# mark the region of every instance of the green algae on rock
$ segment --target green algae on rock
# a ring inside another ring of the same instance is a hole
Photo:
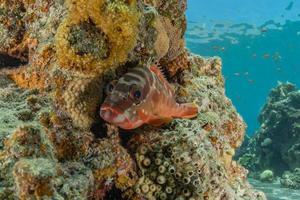
[[[50,99],[49,97],[41,94],[36,90],[24,90],[19,88],[9,79],[5,75],[0,75],[0,123],[0,150],[3,149],[3,145],[4,139],[12,133],[19,125],[24,124],[31,124],[38,125],[37,121],[38,121],[39,114],[49,109]]]
[[[260,180],[263,182],[270,182],[274,181],[274,173],[270,170],[267,170],[263,171],[260,175]]]
[[[281,185],[288,188],[300,190],[300,168],[295,168],[294,171],[285,171],[282,176],[280,180]]]

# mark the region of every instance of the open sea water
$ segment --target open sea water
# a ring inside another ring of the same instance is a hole
[[[188,23],[188,29],[186,35],[187,47],[193,52],[205,56],[218,56],[222,58],[223,62],[223,73],[226,79],[226,93],[232,100],[237,109],[245,120],[248,126],[247,134],[252,135],[259,126],[257,118],[262,107],[266,102],[266,99],[271,89],[275,87],[279,81],[284,82],[288,81],[300,86],[300,0],[280,0],[188,0],[188,9],[187,13]]]
[[[247,134],[251,136],[260,127],[257,119],[271,89],[275,87],[279,82],[291,82],[300,87],[300,0],[188,0],[188,9],[187,13],[188,23],[188,28],[186,35],[187,47],[194,53],[204,56],[218,56],[222,58],[223,64],[223,71],[226,81],[226,93],[232,100],[238,111],[242,115],[248,126]],[[278,181],[271,184],[262,183],[255,180],[249,180],[256,188],[265,192],[269,200],[300,200],[300,191],[281,188]]]

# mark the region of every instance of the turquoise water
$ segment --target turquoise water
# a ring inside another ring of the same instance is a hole
[[[249,179],[249,182],[258,189],[262,191],[266,194],[268,200],[299,200],[300,198],[300,194],[299,190],[294,190],[286,188],[281,188],[280,184],[278,180],[273,183],[263,183],[259,181],[253,179]]]
[[[284,82],[288,81],[300,86],[300,1],[282,0],[209,0],[188,0],[188,30],[186,34],[187,47],[193,52],[205,56],[218,56],[222,58],[223,62],[223,73],[226,79],[226,92],[245,120],[248,125],[248,134],[252,135],[259,126],[257,119],[260,110],[265,103],[268,94],[271,89],[277,85],[278,81]]]

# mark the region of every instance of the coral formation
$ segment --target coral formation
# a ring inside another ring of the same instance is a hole
[[[55,175],[57,174],[56,170],[55,163],[43,158],[39,158],[37,159],[23,159],[17,162],[14,166],[13,172],[14,178],[16,185],[17,194],[19,199],[33,199],[31,198],[38,199],[53,196],[53,192],[54,192],[52,180]]]
[[[27,62],[20,68],[0,71],[0,199],[172,199],[252,199],[265,200],[264,194],[253,189],[246,179],[247,171],[234,160],[235,150],[241,145],[246,126],[229,99],[225,96],[224,81],[221,71],[221,60],[217,58],[206,59],[189,53],[184,47],[185,18],[186,0],[161,1],[155,0],[73,0],[25,1],[19,0],[9,1],[5,0],[0,2],[1,10],[0,17],[1,53],[22,59]],[[156,128],[146,126],[128,133],[100,120],[98,110],[103,100],[104,88],[108,82],[121,76],[130,68],[138,64],[147,65],[155,62],[163,68],[176,92],[177,102],[193,102],[198,105],[200,112],[194,120],[176,120],[162,127]],[[259,142],[263,146],[270,147],[277,141],[271,138]],[[254,158],[249,155],[245,162]]]
[[[265,182],[272,182],[274,179],[274,173],[270,170],[267,170],[263,171],[260,175],[260,181]]]
[[[244,191],[239,191],[237,185],[246,180],[240,179],[236,179],[231,181],[227,181],[228,175],[222,159],[218,158],[216,150],[210,141],[206,131],[196,122],[191,122],[187,120],[177,120],[170,125],[175,129],[166,130],[162,130],[156,134],[161,139],[157,142],[151,141],[138,146],[136,157],[138,165],[142,172],[142,176],[139,179],[135,187],[135,192],[147,199],[206,199],[223,199],[232,198],[236,199],[241,198],[250,198],[254,196],[249,187]],[[257,197],[263,198],[262,194],[256,193]]]
[[[11,134],[18,125],[23,123],[26,124],[36,124],[36,122],[39,117],[40,113],[49,110],[50,98],[45,95],[39,94],[37,90],[24,90],[17,87],[13,82],[3,75],[0,75],[0,114],[1,112],[0,119],[0,151],[3,147],[3,142],[5,138]]]
[[[244,152],[239,157],[240,163],[252,172],[261,172],[267,169],[271,169],[276,176],[281,176],[284,171],[292,171],[300,165],[299,150],[300,145],[299,122],[300,117],[299,113],[300,109],[300,92],[292,83],[279,83],[279,85],[271,91],[269,96],[268,101],[262,110],[259,119],[261,126],[254,136],[254,137],[249,140],[247,145],[245,145],[241,151]]]
[[[12,56],[21,58],[25,61],[27,57],[27,53],[22,44],[24,42],[25,30],[25,24],[24,19],[25,11],[25,6],[22,1],[16,0],[14,1],[4,0],[0,2],[1,13],[0,18],[0,29],[1,43],[0,52],[4,52]]]
[[[281,178],[280,181],[281,185],[284,187],[285,187],[293,189],[298,189],[299,191],[300,187],[300,168],[295,168],[293,172],[288,171],[284,172],[284,173]]]
[[[273,170],[275,176],[281,177],[281,181],[282,186],[295,189],[299,189],[299,174],[297,168],[300,164],[299,149],[300,145],[299,122],[300,117],[299,113],[300,109],[300,92],[292,83],[279,83],[279,85],[271,91],[268,100],[261,113],[259,119],[261,126],[254,136],[242,148],[238,156],[239,158],[239,163],[249,169],[252,176],[256,178],[259,173],[267,169]]]
[[[56,51],[59,65],[63,68],[78,72],[83,75],[100,74],[107,69],[121,64],[125,62],[129,53],[135,46],[137,37],[139,16],[136,4],[136,1],[129,1],[128,4],[120,0],[111,2],[103,0],[76,1],[70,0],[67,2],[68,14],[58,28],[55,38]]]
[[[63,104],[69,115],[72,119],[75,126],[82,128],[87,128],[91,127],[91,124],[96,120],[94,115],[96,112],[97,106],[100,100],[102,95],[101,90],[101,82],[97,79],[87,79],[83,78],[81,79],[77,78],[77,79],[70,81],[66,88],[63,92],[62,97],[64,102]]]

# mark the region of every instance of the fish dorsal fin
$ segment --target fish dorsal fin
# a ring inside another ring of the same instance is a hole
[[[165,74],[164,74],[162,69],[158,66],[156,65],[152,65],[151,67],[150,65],[150,70],[158,76],[160,80],[164,83],[168,83],[169,85],[169,83],[166,78]]]
[[[156,74],[162,81],[167,81],[167,80],[165,76],[162,71],[162,70],[159,66],[155,65],[151,65],[150,68],[150,70]]]
[[[165,75],[163,74],[161,69],[156,65],[152,65],[151,67],[150,65],[150,69],[159,79],[171,93],[172,94],[174,94],[175,93],[173,88],[172,88],[170,84],[165,77]]]

